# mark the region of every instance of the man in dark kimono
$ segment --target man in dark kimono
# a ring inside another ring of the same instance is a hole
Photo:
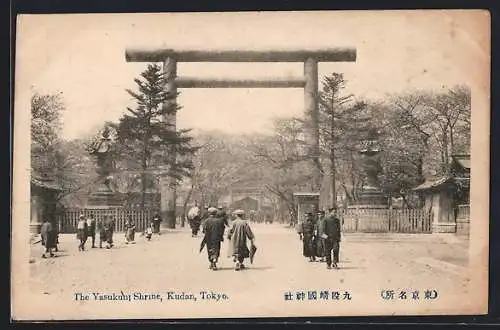
[[[322,232],[322,237],[325,238],[325,248],[327,268],[330,269],[333,267],[338,269],[339,256],[339,252],[341,237],[341,223],[337,213],[337,207],[333,207],[329,209],[329,214],[324,220]],[[332,252],[333,254],[333,263],[332,260]]]
[[[107,216],[104,216],[103,219],[99,220],[97,223],[96,227],[99,232],[99,248],[103,248],[102,247],[103,242],[106,242],[107,238],[107,234],[106,229],[104,225],[107,221]]]
[[[247,239],[250,240],[252,245],[254,245],[255,237],[247,220],[244,220],[244,210],[237,210],[233,213],[236,215],[236,219],[232,222],[232,226],[229,232],[228,237],[230,241],[229,251],[229,255],[233,257],[233,261],[236,262],[235,270],[238,271],[245,268],[243,263],[245,258],[250,258],[250,251],[247,245]]]
[[[221,242],[223,241],[224,231],[225,227],[223,218],[215,215],[217,215],[217,209],[213,208],[208,208],[209,215],[204,224],[203,229],[204,237],[203,239],[206,245],[207,249],[208,258],[210,263],[210,269],[217,270],[217,266],[216,264],[220,255]]]
[[[310,259],[308,260],[311,262],[315,261],[316,252],[314,244],[315,230],[314,216],[313,216],[312,212],[307,212],[305,216],[305,220],[298,226],[298,231],[299,237],[303,243],[303,256]]]
[[[102,248],[102,243],[105,242],[106,244],[105,248],[109,249],[114,246],[113,241],[113,235],[115,227],[115,223],[114,219],[110,216],[104,216],[102,223],[102,225],[100,231],[100,238],[99,247]]]
[[[315,226],[315,238],[316,256],[320,258],[320,262],[324,262],[326,253],[325,252],[325,239],[321,236],[322,232],[324,223],[325,212],[321,210],[317,214],[317,218]]]
[[[56,248],[57,231],[55,229],[54,225],[51,223],[46,219],[45,219],[41,227],[41,234],[42,244],[45,248],[45,252],[42,254],[42,258],[46,258],[46,253],[49,253],[50,258],[55,256],[52,250],[52,249]]]
[[[161,235],[160,230],[160,225],[162,221],[162,220],[161,216],[157,213],[156,212],[152,220],[153,226],[153,232],[159,235]]]
[[[110,216],[109,218],[108,216],[107,229],[107,248],[110,248],[114,246],[113,236],[114,234],[116,220]]]
[[[90,214],[89,218],[87,219],[88,235],[91,239],[92,244],[92,248],[93,248],[97,247],[95,245],[96,227],[96,220],[93,214]]]

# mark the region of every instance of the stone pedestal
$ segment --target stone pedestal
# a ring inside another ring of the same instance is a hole
[[[41,230],[41,223],[30,223],[30,234],[32,234],[36,235],[40,234]]]
[[[387,198],[383,192],[378,189],[374,187],[364,187],[361,193],[358,198],[357,205],[376,208],[388,208],[388,202]]]
[[[106,183],[102,183],[88,198],[87,206],[91,208],[102,208],[117,207],[121,207],[122,203],[121,199],[117,196],[115,192],[112,191]]]

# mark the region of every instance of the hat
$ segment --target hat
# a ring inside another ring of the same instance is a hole
[[[208,211],[210,214],[218,212],[217,211],[217,209],[213,207],[209,207],[211,208],[208,208]]]
[[[240,209],[238,209],[233,212],[235,215],[243,215],[245,214],[244,210]]]
[[[84,214],[80,214],[79,218],[81,219],[85,218]]]

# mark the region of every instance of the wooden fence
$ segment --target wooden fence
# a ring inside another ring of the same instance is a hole
[[[431,214],[421,209],[353,209],[342,210],[340,214],[342,221],[342,230],[345,232],[385,232],[408,233],[432,233],[432,221]],[[116,231],[124,231],[125,222],[131,217],[135,223],[138,231],[143,231],[158,210],[150,209],[142,211],[142,210],[118,208],[100,209],[83,209],[75,208],[73,209],[65,209],[57,214],[57,219],[61,233],[72,233],[76,232],[76,228],[80,213],[87,217],[92,213],[98,221],[109,215],[116,220]]]
[[[143,231],[147,226],[157,211],[152,209],[146,210],[140,210],[119,208],[99,209],[83,209],[76,208],[72,209],[66,209],[58,213],[56,217],[60,228],[59,229],[61,233],[75,233],[79,217],[82,213],[86,218],[92,213],[97,220],[102,220],[106,216],[110,216],[115,219],[116,231],[124,231],[126,221],[130,218],[134,221],[137,231]]]
[[[342,229],[345,232],[385,232],[408,233],[432,233],[432,218],[430,213],[422,209],[353,209],[342,210],[341,217],[343,222]]]

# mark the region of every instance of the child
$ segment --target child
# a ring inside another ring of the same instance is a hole
[[[153,223],[151,223],[145,230],[145,235],[148,241],[150,241],[153,233]]]
[[[80,242],[78,247],[79,251],[84,251],[85,249],[85,244],[87,239],[88,229],[87,222],[83,214],[81,214],[77,225],[77,238]]]
[[[129,244],[129,242],[133,244],[135,244],[134,240],[135,238],[135,231],[136,227],[135,224],[131,218],[130,217],[126,224],[126,244]]]

